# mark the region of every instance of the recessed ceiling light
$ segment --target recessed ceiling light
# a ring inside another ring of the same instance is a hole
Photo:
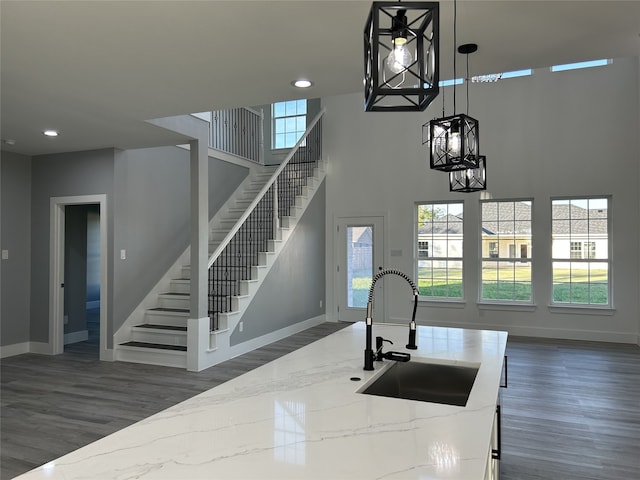
[[[293,82],[292,81],[292,85],[298,88],[308,88],[312,86],[313,84],[310,80],[300,79]]]
[[[57,137],[59,134],[59,132],[55,130],[46,130],[42,133],[46,136],[53,137]]]

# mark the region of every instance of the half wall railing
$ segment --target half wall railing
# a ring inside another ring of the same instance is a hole
[[[210,146],[215,149],[228,153],[262,164],[263,160],[263,113],[246,107],[211,111]]]
[[[275,239],[283,217],[289,216],[297,197],[301,193],[322,157],[322,110],[312,121],[306,131],[240,218],[211,255],[208,266],[209,315],[212,331],[220,329],[219,314],[231,311],[231,298],[241,294],[240,281],[255,278],[254,270],[259,264],[260,255],[269,250],[269,242]]]

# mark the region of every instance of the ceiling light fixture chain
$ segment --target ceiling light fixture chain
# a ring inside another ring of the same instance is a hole
[[[457,31],[457,0],[453,1],[453,7],[453,115],[445,116],[443,110],[443,117],[423,125],[423,144],[428,142],[430,154],[430,165],[432,169],[449,172],[471,168],[477,168],[479,164],[479,148],[478,121],[465,114],[458,114],[456,93],[457,87],[457,59],[456,55]],[[425,130],[427,139],[425,143]]]

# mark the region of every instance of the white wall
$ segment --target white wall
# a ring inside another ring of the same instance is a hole
[[[334,223],[336,217],[385,213],[385,266],[401,269],[414,277],[414,203],[418,201],[465,200],[465,304],[452,306],[429,302],[421,303],[418,312],[419,323],[509,330],[513,334],[629,342],[637,343],[639,329],[639,207],[638,182],[640,178],[638,147],[639,118],[638,58],[618,59],[610,66],[554,73],[542,68],[529,77],[502,80],[494,84],[470,84],[470,115],[479,120],[481,153],[487,156],[488,194],[497,199],[534,198],[533,258],[534,308],[478,308],[479,194],[450,194],[446,174],[428,169],[428,152],[422,144],[422,124],[442,114],[442,93],[424,113],[363,112],[363,94],[352,94],[322,99],[327,111],[324,123],[324,150],[330,162],[327,181],[327,317],[335,317],[334,280]],[[613,195],[611,204],[613,253],[612,272],[614,311],[594,313],[590,310],[550,308],[551,249],[550,232],[551,196]],[[401,281],[385,284],[389,319],[406,321],[411,315],[410,291]],[[457,89],[457,113],[466,111],[465,85]],[[445,89],[446,115],[451,115],[452,88]]]

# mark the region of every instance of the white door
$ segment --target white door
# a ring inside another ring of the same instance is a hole
[[[335,270],[337,290],[336,294],[337,304],[337,316],[339,320],[355,322],[365,320],[370,286],[373,276],[383,268],[383,217],[339,217],[335,229],[337,237],[336,241],[337,249],[336,255],[337,263]],[[374,322],[383,322],[387,319],[384,307],[384,298],[381,282],[377,282],[374,293],[373,314]]]

